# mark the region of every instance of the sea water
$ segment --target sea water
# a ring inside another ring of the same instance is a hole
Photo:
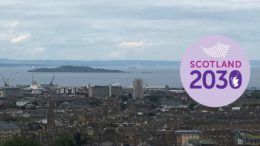
[[[30,85],[33,77],[40,84],[48,84],[51,80],[53,74],[55,74],[54,84],[62,86],[87,86],[88,84],[95,85],[99,85],[120,84],[123,86],[132,86],[134,78],[139,78],[143,79],[146,87],[163,87],[168,84],[171,87],[182,87],[179,71],[179,66],[171,67],[149,67],[127,68],[117,68],[105,66],[106,69],[119,69],[127,72],[128,73],[37,73],[27,72],[32,68],[28,67],[0,67],[0,74],[4,75],[4,78],[9,81],[12,86],[19,85]],[[251,66],[251,79],[248,87],[255,87],[260,88],[260,66]],[[1,81],[0,86],[3,86],[3,81]]]

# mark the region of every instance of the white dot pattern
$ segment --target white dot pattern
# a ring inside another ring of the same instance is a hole
[[[216,58],[225,58],[228,53],[228,52],[230,48],[230,46],[226,44],[220,43],[218,41],[217,45],[213,46],[214,47],[206,48],[202,47],[205,52],[206,53],[210,56]]]

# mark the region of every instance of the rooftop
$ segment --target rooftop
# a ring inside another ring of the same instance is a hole
[[[199,130],[178,130],[174,132],[176,133],[174,134],[200,134],[203,132]]]
[[[12,123],[9,123],[4,121],[0,121],[0,127],[1,131],[3,129],[15,129],[20,128],[18,126]]]

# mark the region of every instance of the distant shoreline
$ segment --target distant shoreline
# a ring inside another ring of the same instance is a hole
[[[135,69],[133,68],[153,67],[179,67],[180,65],[180,61],[163,61],[157,60],[159,61],[153,60],[95,60],[86,61],[66,60],[18,60],[0,59],[0,67],[21,67],[40,68],[49,68],[61,66],[65,65],[80,66],[88,66],[98,68],[108,68],[119,69],[119,70],[123,68],[127,69],[130,68]],[[252,60],[250,62],[251,67],[260,67],[260,61]]]

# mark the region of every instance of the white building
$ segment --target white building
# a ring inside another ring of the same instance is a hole
[[[141,79],[135,79],[133,82],[133,98],[135,99],[139,98],[143,98],[143,80]]]
[[[57,92],[59,94],[64,94],[75,95],[78,91],[79,89],[75,87],[62,87],[58,89]]]
[[[30,101],[24,100],[18,100],[17,102],[16,100],[16,105],[17,107],[21,107],[25,106],[25,105],[30,103]]]

